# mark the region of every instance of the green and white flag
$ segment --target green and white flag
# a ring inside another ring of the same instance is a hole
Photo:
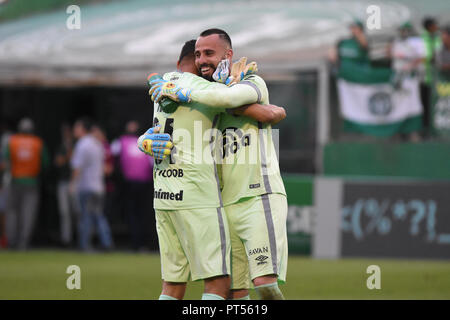
[[[402,79],[400,87],[396,90],[389,82],[389,73],[384,72],[386,76],[380,76],[380,72],[375,71],[375,77],[371,77],[372,72],[376,69],[365,68],[358,72],[356,69],[351,77],[340,77],[337,84],[340,107],[340,113],[344,120],[344,130],[364,133],[377,136],[390,136],[397,133],[409,133],[415,131],[420,130],[422,126],[422,106],[419,91],[419,81],[417,78],[407,77]],[[364,83],[355,80],[364,79]]]

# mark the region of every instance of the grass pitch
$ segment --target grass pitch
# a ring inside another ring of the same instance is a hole
[[[135,299],[157,299],[161,288],[159,254],[114,253],[100,254],[88,254],[64,251],[39,251],[13,252],[0,251],[0,299]],[[318,260],[307,257],[289,256],[287,283],[280,287],[287,299],[415,299],[450,299],[450,261],[387,260],[371,259]],[[66,283],[69,276],[66,272],[68,265],[78,265],[81,270],[81,290],[67,290]],[[381,270],[381,289],[369,290],[366,285],[367,278],[371,275],[365,272],[369,265],[378,265]],[[189,282],[185,299],[200,299],[203,288],[202,282]],[[256,299],[257,295],[252,290],[251,297]]]

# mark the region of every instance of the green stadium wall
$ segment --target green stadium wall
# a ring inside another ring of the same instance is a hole
[[[384,181],[400,181],[404,178],[415,180],[450,180],[450,143],[440,142],[413,143],[351,142],[334,142],[326,145],[324,149],[324,176],[335,176],[342,177],[348,180],[373,179]],[[314,199],[314,183],[316,176],[289,174],[284,174],[283,179],[286,190],[289,208],[288,221],[288,236],[289,252],[295,254],[311,254],[312,232],[295,231],[289,233],[290,224],[299,220],[304,213],[303,209],[308,208],[314,212],[315,208]]]
[[[304,229],[300,229],[297,227],[301,220],[311,221],[313,212],[313,198],[314,176],[307,176],[291,174],[284,174],[283,179],[286,191],[289,208],[287,223],[289,254],[311,255],[311,249],[312,230]],[[309,217],[305,217],[305,215],[309,215]]]
[[[285,187],[287,195],[288,205],[308,206],[313,206],[313,176],[306,176],[290,174],[283,175],[283,180]]]
[[[446,180],[450,179],[450,143],[438,142],[414,143],[376,143],[334,142],[326,145],[324,149],[324,156],[323,160],[324,168],[324,175],[329,176],[353,176],[376,177],[400,177],[434,179],[441,179]]]

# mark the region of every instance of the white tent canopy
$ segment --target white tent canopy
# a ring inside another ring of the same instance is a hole
[[[72,85],[76,83],[86,85],[142,84],[148,72],[162,72],[174,69],[181,48],[185,41],[196,38],[200,32],[208,28],[217,27],[226,30],[232,38],[235,58],[245,56],[258,62],[261,71],[289,69],[296,64],[325,57],[327,49],[342,37],[348,35],[348,25],[355,17],[365,21],[367,17],[366,10],[371,1],[238,1],[216,2],[198,0],[190,3],[172,1],[170,5],[148,0],[133,0],[81,6],[81,29],[67,29],[66,22],[70,15],[63,10],[0,24],[0,83],[58,85]],[[383,13],[382,26],[383,33],[391,29],[410,18],[410,11],[406,6],[393,2],[379,3]]]

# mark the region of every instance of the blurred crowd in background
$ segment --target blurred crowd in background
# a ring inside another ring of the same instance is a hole
[[[28,118],[21,119],[15,132],[3,131],[1,137],[1,145],[0,234],[0,247],[12,250],[25,250],[31,247],[40,205],[40,186],[42,178],[52,165],[57,174],[57,204],[59,215],[59,239],[61,247],[81,250],[87,252],[96,250],[107,251],[114,249],[114,235],[111,229],[110,220],[117,204],[113,195],[120,193],[119,201],[123,212],[123,223],[128,225],[128,248],[135,251],[156,250],[157,242],[152,202],[153,186],[153,159],[138,150],[137,144],[139,125],[136,121],[127,121],[123,135],[109,143],[104,130],[87,117],[81,117],[72,126],[66,123],[61,125],[60,145],[55,155],[50,155],[44,141],[36,135],[33,121]]]
[[[403,23],[399,26],[397,36],[387,45],[385,54],[391,66],[374,66],[369,56],[369,43],[364,22],[356,20],[350,25],[351,38],[342,40],[329,52],[329,60],[332,62],[335,76],[348,82],[363,85],[368,89],[371,85],[382,84],[387,84],[394,90],[390,100],[395,104],[394,109],[406,108],[404,116],[397,119],[406,122],[411,115],[421,116],[421,122],[416,125],[399,126],[394,133],[400,134],[404,140],[415,142],[432,137],[438,128],[433,127],[434,108],[437,98],[435,87],[437,83],[448,83],[450,79],[450,23],[440,26],[434,17],[424,17],[422,21],[422,31],[418,32],[416,27],[409,21]],[[340,107],[343,118],[358,122],[358,115],[353,114],[359,111],[351,110],[352,101],[347,100],[347,91],[338,85],[338,93],[340,97]],[[374,124],[390,124],[388,119],[390,109],[383,114],[383,108],[389,109],[381,103],[378,112],[378,116],[385,116],[373,121]],[[390,136],[390,132],[364,130],[361,125],[356,131],[369,134]],[[358,102],[364,101],[358,91],[353,91],[349,98]],[[370,119],[361,119],[359,125],[370,123]],[[365,104],[359,103],[355,107],[362,110]],[[413,86],[404,84],[409,81]],[[395,93],[401,93],[395,97]],[[420,108],[416,112],[415,108]]]
[[[117,232],[113,225],[115,221],[120,220],[120,224],[127,225],[126,238],[127,247],[137,251],[156,250],[158,245],[153,208],[153,160],[139,151],[136,145],[137,137],[147,128],[140,128],[137,121],[126,122],[123,135],[112,141],[108,141],[108,132],[88,118],[80,118],[73,123],[61,123],[60,145],[56,154],[49,154],[45,141],[36,135],[35,126],[31,117],[20,119],[17,128],[1,128],[0,172],[1,176],[0,191],[0,248],[15,250],[25,250],[33,246],[33,235],[36,230],[41,195],[40,188],[42,178],[49,169],[57,172],[57,185],[54,191],[58,215],[58,241],[60,246],[85,251],[100,250],[107,251],[117,248],[116,242]],[[412,93],[403,89],[402,84],[405,79],[416,79],[422,109],[419,114],[420,124],[401,128],[394,132],[403,135],[407,141],[417,142],[430,137],[432,133],[433,121],[434,86],[437,80],[450,82],[450,24],[441,26],[433,17],[425,17],[422,22],[423,31],[419,33],[411,23],[406,22],[399,27],[397,36],[388,47],[387,55],[390,59],[390,66],[374,67],[369,56],[369,45],[364,23],[356,21],[350,26],[352,37],[339,42],[329,57],[334,66],[335,76],[348,82],[368,85],[388,82],[391,87],[404,95]],[[349,108],[350,121],[356,121]],[[358,129],[362,128],[365,123],[360,123]],[[358,97],[352,95],[350,102]],[[341,112],[344,103],[340,100]],[[339,91],[341,97],[347,93]],[[413,106],[406,103],[406,108]],[[344,121],[348,114],[343,114]]]

